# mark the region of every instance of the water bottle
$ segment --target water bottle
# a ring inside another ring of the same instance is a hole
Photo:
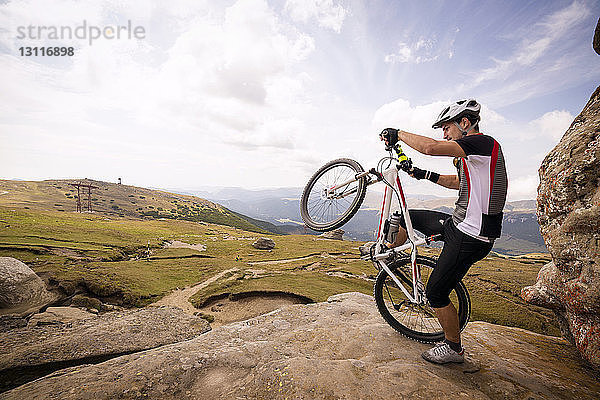
[[[401,217],[400,213],[396,211],[389,218],[389,228],[387,234],[386,239],[389,243],[393,243],[395,241],[399,228]]]

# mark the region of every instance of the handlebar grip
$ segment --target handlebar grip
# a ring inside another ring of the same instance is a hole
[[[412,164],[411,160],[406,155],[399,144],[397,144],[394,148],[394,149],[396,152],[398,157],[398,161],[402,164]]]

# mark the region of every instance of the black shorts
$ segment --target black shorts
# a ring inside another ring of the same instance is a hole
[[[449,295],[473,264],[486,256],[492,248],[493,244],[476,239],[458,230],[454,224],[451,215],[442,212],[427,210],[409,210],[412,224],[414,229],[428,236],[441,234],[444,246],[426,286],[426,295],[432,308],[441,308],[450,304]],[[401,225],[405,228],[405,223],[401,219]]]

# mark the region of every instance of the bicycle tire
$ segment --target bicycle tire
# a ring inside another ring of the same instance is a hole
[[[382,269],[377,276],[374,288],[374,296],[378,310],[386,322],[394,329],[410,339],[425,343],[439,342],[444,339],[444,332],[435,315],[435,311],[428,305],[422,306],[410,302],[388,275],[386,271]],[[458,311],[460,330],[462,331],[467,325],[471,310],[471,305],[468,292],[463,282],[459,281],[458,285],[451,291],[450,298]],[[390,269],[402,282],[406,283],[409,290],[412,294],[412,275],[409,275],[412,267],[410,259],[402,258],[391,264]],[[421,278],[425,286],[430,275],[437,262],[433,259],[418,256],[416,261],[421,267]],[[402,308],[405,301],[409,305]],[[403,299],[401,304],[399,299]]]
[[[354,160],[341,158],[329,162],[320,168],[309,180],[303,191],[300,204],[301,216],[307,227],[317,231],[326,232],[341,227],[351,219],[359,209],[366,195],[367,181],[365,177],[356,180],[356,185],[346,189],[349,193],[355,190],[355,194],[351,201],[344,197],[340,199],[323,199],[323,190],[346,181],[355,175],[364,172],[362,166]],[[339,167],[338,174],[330,172]],[[349,187],[352,183],[346,186]]]

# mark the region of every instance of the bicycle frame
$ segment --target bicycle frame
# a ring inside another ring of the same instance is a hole
[[[417,247],[429,243],[427,238],[421,239],[416,236],[411,220],[398,171],[400,166],[396,164],[388,168],[380,175],[373,170],[363,172],[344,182],[324,189],[322,196],[326,198],[342,198],[354,193],[356,189],[337,191],[361,179],[367,179],[367,187],[382,180],[386,183],[381,207],[376,246],[376,251],[387,249],[385,245],[384,224],[389,218],[391,213],[392,195],[397,193],[401,212],[404,217],[409,242],[401,246],[374,254],[374,263],[387,272],[390,277],[403,292],[412,303],[424,304],[426,300],[421,279],[421,272],[416,263],[418,252]],[[410,248],[410,253],[412,269],[413,293],[411,294],[388,267],[384,260],[390,256]],[[377,180],[371,180],[370,174],[376,174]]]
[[[392,195],[394,192],[398,194],[401,212],[404,217],[409,242],[403,245],[374,255],[375,261],[381,269],[385,270],[389,276],[404,293],[411,302],[421,304],[425,302],[425,298],[421,278],[421,272],[416,263],[416,259],[418,254],[417,247],[422,245],[428,243],[426,239],[418,239],[413,228],[397,167],[393,166],[384,171],[383,176],[386,183],[385,191],[383,196],[376,245],[376,249],[385,248],[384,222],[390,217],[391,211]],[[411,256],[413,290],[412,295],[391,271],[388,267],[384,260],[394,253],[401,252],[410,248],[411,249],[410,258]]]

